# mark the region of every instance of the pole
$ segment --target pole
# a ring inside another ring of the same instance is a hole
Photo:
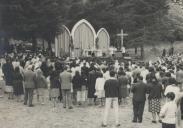
[[[123,29],[121,29],[121,35],[122,33],[121,40],[121,47],[123,47]]]

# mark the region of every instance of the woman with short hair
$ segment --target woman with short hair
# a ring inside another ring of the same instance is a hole
[[[81,105],[80,100],[81,98],[79,96],[81,93],[81,89],[82,85],[81,85],[82,83],[81,79],[82,80],[80,73],[78,72],[80,71],[76,71],[74,76],[72,80],[73,88],[73,100],[75,101],[73,101],[75,105],[77,105],[75,104]]]
[[[55,108],[56,104],[56,103],[60,95],[60,92],[61,84],[59,80],[59,71],[53,70],[50,75],[50,95],[52,102],[53,100],[54,106]]]
[[[6,62],[2,67],[2,72],[3,70],[6,85],[5,88],[5,92],[8,93],[8,99],[13,99],[13,79],[14,69],[10,58],[8,58],[7,57]]]
[[[20,102],[21,101],[21,97],[24,93],[23,84],[23,77],[21,73],[20,74],[20,70],[19,67],[15,67],[15,71],[13,77],[13,85],[14,95],[16,96],[17,100],[17,102]]]
[[[46,93],[48,92],[47,87],[47,83],[46,79],[43,75],[42,71],[39,69],[38,71],[37,69],[36,80],[36,87],[39,98],[38,100],[41,99],[42,100],[41,103],[43,105],[45,101]]]

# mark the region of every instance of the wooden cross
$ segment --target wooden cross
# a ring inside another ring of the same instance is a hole
[[[124,33],[123,29],[121,29],[121,33],[117,34],[117,36],[121,37],[121,47],[123,47],[124,43],[123,43],[125,35],[126,36],[128,36],[128,34]]]

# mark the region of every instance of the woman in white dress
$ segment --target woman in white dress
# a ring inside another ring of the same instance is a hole
[[[99,100],[100,98],[101,100],[101,106],[105,105],[104,104],[105,93],[104,89],[105,79],[104,79],[102,74],[101,73],[97,79],[96,78],[95,90],[96,90],[95,94]]]

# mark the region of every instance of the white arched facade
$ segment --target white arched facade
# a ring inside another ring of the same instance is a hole
[[[83,50],[89,49],[91,50],[95,50],[96,48],[95,39],[96,41],[96,33],[94,28],[93,27],[87,20],[83,19],[81,20],[75,24],[71,32],[74,48],[74,53],[75,57],[78,57],[82,55],[83,54]]]
[[[71,34],[68,28],[64,25],[62,27],[62,32],[58,35],[56,36],[55,41],[55,54],[58,58],[59,57],[66,55],[69,55],[70,53],[70,48]]]
[[[97,33],[98,44],[96,45],[98,45],[98,49],[103,50],[101,51],[105,51],[109,49],[110,45],[110,38],[109,34],[105,28],[101,28]]]

